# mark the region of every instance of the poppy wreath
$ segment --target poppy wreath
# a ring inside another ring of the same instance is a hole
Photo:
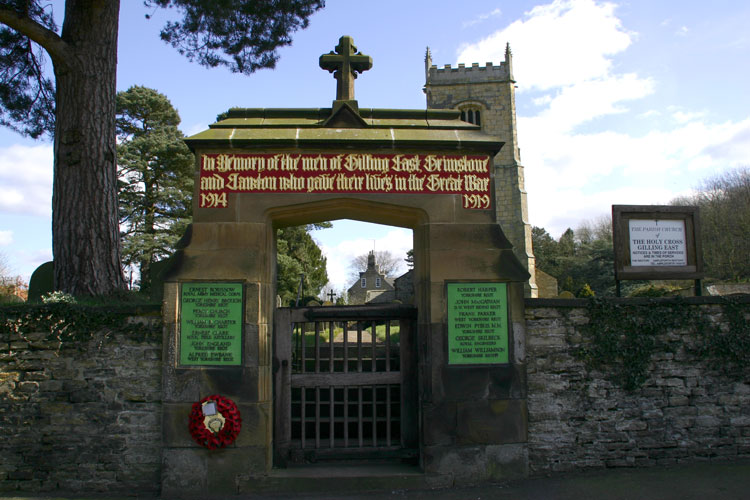
[[[234,442],[241,429],[241,416],[234,402],[229,399],[219,395],[210,395],[193,404],[189,419],[189,431],[193,439],[199,444],[211,450],[224,447]],[[204,424],[203,403],[208,401],[212,401],[216,403],[216,410],[224,417],[225,421],[223,427],[219,431],[215,433],[208,429]]]

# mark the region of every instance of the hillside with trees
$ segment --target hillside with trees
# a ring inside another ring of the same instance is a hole
[[[702,181],[691,196],[680,197],[671,201],[670,205],[696,206],[700,208],[701,234],[706,284],[720,281],[741,282],[750,280],[750,168],[746,167],[725,172]],[[557,279],[559,292],[568,291],[577,296],[589,296],[589,290],[596,296],[613,296],[615,292],[614,271],[614,258],[610,217],[606,216],[592,221],[585,221],[574,230],[569,228],[556,240],[544,228],[532,227],[532,241],[537,267]],[[626,281],[622,283],[623,295],[638,294],[649,287],[646,281]],[[666,291],[670,288],[689,288],[690,284],[661,287]]]
[[[742,167],[704,180],[692,196],[678,198],[672,201],[672,205],[691,205],[700,207],[700,215],[704,262],[707,276],[720,280],[737,282],[750,280],[750,167]]]

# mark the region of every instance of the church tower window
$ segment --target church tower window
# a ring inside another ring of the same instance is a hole
[[[481,110],[475,107],[469,107],[467,108],[461,109],[461,120],[476,125],[481,126]]]

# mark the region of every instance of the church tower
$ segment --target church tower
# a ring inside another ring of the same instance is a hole
[[[515,89],[510,48],[507,44],[504,61],[496,66],[489,62],[484,66],[474,63],[469,68],[460,63],[456,69],[449,65],[439,68],[432,64],[431,55],[428,47],[425,60],[425,90],[428,109],[455,109],[461,111],[461,119],[480,126],[483,132],[499,137],[504,143],[502,150],[494,157],[495,177],[495,195],[497,218],[505,235],[513,245],[515,254],[532,276],[525,288],[526,296],[537,297],[534,259],[531,240],[531,227],[528,221],[527,197],[524,185],[524,168],[521,164],[516,125]]]

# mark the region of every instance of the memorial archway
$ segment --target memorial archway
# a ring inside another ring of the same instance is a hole
[[[225,481],[235,484],[239,477],[265,477],[272,473],[274,445],[273,374],[283,368],[283,359],[274,367],[275,253],[274,230],[278,227],[342,218],[388,224],[413,229],[414,239],[417,322],[414,336],[417,390],[417,445],[424,472],[454,474],[454,464],[468,453],[483,471],[525,468],[526,423],[523,284],[529,278],[497,221],[495,174],[492,159],[503,144],[460,118],[459,111],[360,109],[353,99],[353,70],[345,65],[335,69],[340,86],[331,109],[232,109],[207,130],[186,140],[197,156],[194,222],[165,284],[164,445],[163,491],[179,493],[188,470],[197,475],[207,491],[222,491]],[[190,446],[179,423],[194,401],[214,392],[233,399],[242,415],[243,429],[233,447],[216,454]],[[358,72],[369,67],[348,40],[342,39],[335,57],[325,57],[325,67],[354,55]],[[242,315],[214,305],[233,302],[236,298],[211,297],[212,289],[222,295],[225,288],[241,294]]]

